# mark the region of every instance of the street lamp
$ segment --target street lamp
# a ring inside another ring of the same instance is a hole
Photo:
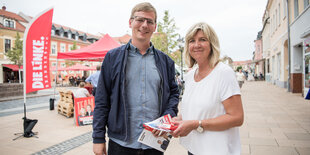
[[[181,78],[183,82],[183,57],[184,43],[184,38],[179,35],[179,38],[177,39],[180,52],[181,52]]]

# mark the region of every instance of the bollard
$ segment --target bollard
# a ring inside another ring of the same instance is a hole
[[[50,102],[50,110],[54,110],[54,103],[55,99],[51,98],[50,98],[49,102],[50,100],[49,104]]]

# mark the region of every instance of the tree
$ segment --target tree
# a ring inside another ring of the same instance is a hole
[[[167,38],[166,34],[165,34],[162,32],[156,32],[158,33],[154,33],[151,39],[152,43],[153,43],[154,47],[165,53],[168,53],[168,45]]]
[[[20,40],[20,36],[18,32],[17,33],[15,41],[14,46],[11,51],[11,49],[9,49],[7,53],[4,54],[8,57],[8,59],[11,61],[16,65],[18,65],[19,69],[22,66],[23,62],[23,42],[24,41]]]
[[[238,73],[241,68],[242,71],[242,66],[238,66],[236,70]]]
[[[170,18],[168,10],[165,10],[164,14],[165,14],[162,20],[162,23],[160,20],[158,23],[157,30],[158,32],[154,34],[152,38],[152,42],[155,47],[155,48],[159,49],[165,53],[169,55],[169,53],[171,53],[177,45],[176,37],[179,35],[175,32],[177,29],[174,19],[172,18],[171,20]]]
[[[75,62],[71,60],[65,60],[65,62],[66,66],[70,66],[75,65]],[[76,50],[77,48],[76,41],[74,41],[74,43],[72,47],[70,48],[71,52],[72,50]]]
[[[20,40],[20,36],[18,32],[17,32],[15,41],[14,46],[11,51],[11,49],[9,49],[7,53],[4,54],[8,57],[8,59],[11,61],[16,65],[18,65],[19,68],[20,69],[23,63],[23,42],[24,41]],[[19,82],[21,83],[21,74],[19,69]]]

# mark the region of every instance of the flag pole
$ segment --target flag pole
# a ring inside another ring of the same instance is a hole
[[[28,30],[27,28],[24,36],[23,45],[23,90],[24,106],[24,119],[26,119],[26,80],[27,82],[26,77],[26,42]]]

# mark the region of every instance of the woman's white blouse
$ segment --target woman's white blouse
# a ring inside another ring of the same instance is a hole
[[[240,89],[238,85],[234,71],[226,64],[219,62],[211,73],[199,82],[194,82],[194,74],[196,69],[192,69],[185,77],[185,90],[182,101],[181,106],[181,114],[183,120],[202,120],[211,118],[215,118],[225,114],[225,110],[222,102],[232,96],[240,94]],[[240,155],[241,149],[239,133],[239,127],[235,127],[224,131],[209,131],[205,130],[202,134],[194,130],[187,136],[180,138],[180,143],[189,151],[195,155]]]

